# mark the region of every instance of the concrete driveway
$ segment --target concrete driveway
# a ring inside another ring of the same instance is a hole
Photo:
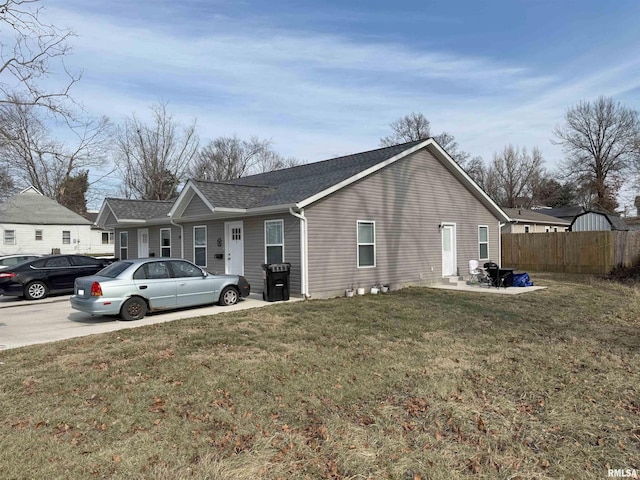
[[[273,304],[262,300],[261,294],[251,294],[249,297],[242,299],[235,305],[229,307],[209,306],[149,314],[140,321],[126,322],[114,317],[92,316],[72,309],[69,302],[70,295],[56,296],[38,301],[28,301],[20,298],[0,296],[0,349],[6,349],[113,331],[194,317],[267,306]],[[289,302],[302,300],[293,297]]]

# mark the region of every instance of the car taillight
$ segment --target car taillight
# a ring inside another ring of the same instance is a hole
[[[16,277],[16,274],[12,272],[0,272],[0,278],[12,278]]]
[[[91,293],[90,291],[91,296],[101,296],[103,295],[101,287],[99,283],[97,282],[93,282],[91,286]]]

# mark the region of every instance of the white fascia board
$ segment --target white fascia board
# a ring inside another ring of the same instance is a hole
[[[278,205],[261,207],[253,208],[246,210],[247,214],[266,214],[274,212],[280,212],[284,211],[288,212],[290,208],[299,208],[298,204],[291,203],[291,204]]]
[[[154,222],[149,222],[143,219],[118,219],[118,224],[145,224],[152,223]]]
[[[308,198],[296,204],[296,208],[303,208],[349,185],[360,180],[401,159],[419,150],[432,143],[434,143],[432,139],[428,139],[394,156],[363,171]]]
[[[234,208],[218,207],[214,207],[213,210],[214,213],[218,212],[223,213],[232,213],[245,214],[247,213],[247,209]]]
[[[180,209],[184,202],[190,202],[194,195],[198,195],[208,208],[213,212],[214,208],[208,200],[190,179],[187,183],[174,203],[169,213],[168,212],[168,217],[173,218]],[[182,210],[183,212],[186,207],[186,204]]]
[[[106,216],[107,218],[110,211],[118,221],[117,217],[111,208],[108,204],[108,200],[106,199],[105,199],[96,218],[95,225],[99,226],[103,216],[104,215],[106,221]]]

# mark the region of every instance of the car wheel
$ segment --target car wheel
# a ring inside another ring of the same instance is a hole
[[[233,287],[226,287],[222,292],[219,300],[219,304],[223,306],[228,306],[236,304],[238,302],[239,296],[238,291]]]
[[[125,302],[121,308],[120,315],[123,320],[128,321],[138,320],[143,319],[147,312],[147,307],[146,303],[143,299],[136,297],[132,297]]]
[[[25,286],[24,293],[24,297],[29,300],[37,300],[46,298],[48,296],[49,292],[48,286],[43,282],[39,281],[32,281]]]

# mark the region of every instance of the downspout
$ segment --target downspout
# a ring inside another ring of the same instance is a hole
[[[499,262],[498,262],[500,269],[502,265],[502,244],[501,239],[502,233],[502,227],[506,225],[506,223],[500,223],[499,221],[499,230],[498,234],[499,240],[498,244]]]
[[[308,283],[308,228],[307,219],[304,215],[304,209],[300,208],[300,213],[295,212],[291,206],[289,209],[290,214],[300,219],[300,230],[301,272],[301,293],[306,300],[312,297],[309,292]]]
[[[184,230],[183,225],[175,223],[175,222],[171,216],[170,218],[170,223],[180,228],[180,233],[181,253],[180,258],[184,259]]]

